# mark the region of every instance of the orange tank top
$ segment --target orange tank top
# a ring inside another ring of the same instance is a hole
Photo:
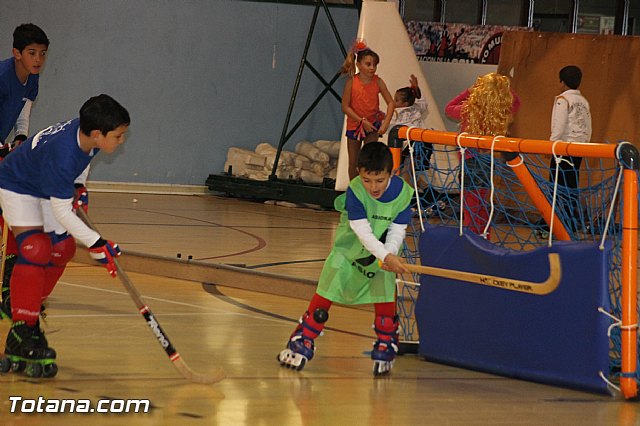
[[[377,120],[379,109],[379,95],[380,91],[378,83],[378,76],[374,75],[370,83],[364,84],[360,81],[359,73],[353,77],[350,103],[350,107],[361,117],[366,117],[369,122],[373,123]],[[347,116],[347,130],[355,130],[359,124],[359,121],[355,121]]]

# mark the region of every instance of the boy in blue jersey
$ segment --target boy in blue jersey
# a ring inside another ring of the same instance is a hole
[[[39,74],[46,61],[46,55],[49,45],[49,41],[44,31],[34,24],[22,24],[15,28],[13,35],[13,57],[0,61],[0,158],[5,157],[9,151],[26,139],[29,133],[29,124],[32,104],[38,94],[39,82]],[[12,233],[8,232],[6,245],[4,249],[5,261],[4,276],[0,278],[2,282],[1,297],[4,303],[8,297],[9,289],[9,279],[18,253],[15,239]],[[13,141],[5,141],[13,129],[14,133]],[[0,215],[0,229],[3,229],[4,219]]]
[[[408,273],[398,254],[405,237],[406,228],[412,217],[410,205],[414,190],[401,178],[391,174],[393,163],[391,152],[381,141],[364,144],[359,154],[357,166],[358,174],[350,183],[346,193],[336,198],[335,205],[341,216],[332,250],[325,262],[315,294],[284,349],[277,357],[281,365],[299,370],[314,356],[314,340],[322,331],[328,318],[328,311],[333,302],[345,304],[358,304],[373,303],[375,310],[374,328],[377,338],[371,356],[374,362],[374,375],[389,373],[398,349],[398,322],[395,303],[395,273]]]
[[[0,146],[14,129],[14,141],[4,144],[0,154],[6,154],[14,146],[25,140],[28,136],[31,107],[38,94],[39,82],[39,74],[46,61],[46,55],[49,45],[49,41],[44,31],[34,24],[22,24],[15,29],[13,35],[13,57],[0,61]]]
[[[117,244],[104,239],[76,216],[73,211],[75,184],[79,177],[85,177],[90,162],[100,150],[111,154],[124,140],[130,121],[128,111],[111,97],[105,94],[90,98],[81,108],[79,118],[51,126],[37,133],[16,148],[0,164],[0,201],[5,217],[17,240],[19,255],[10,280],[10,295],[13,324],[6,341],[5,356],[0,364],[0,370],[20,369],[20,365],[27,367],[27,375],[51,377],[56,374],[55,351],[49,347],[39,326],[40,306],[52,291],[76,249],[74,237],[88,247],[92,257],[102,263],[113,277],[116,273],[113,257],[121,254]]]

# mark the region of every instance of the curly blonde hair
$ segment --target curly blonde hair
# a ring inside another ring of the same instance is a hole
[[[465,131],[472,134],[485,135],[506,135],[513,118],[512,106],[513,102],[513,95],[510,89],[510,81],[508,77],[495,73],[490,73],[479,77],[470,89],[470,93],[461,110],[461,117],[466,126]]]

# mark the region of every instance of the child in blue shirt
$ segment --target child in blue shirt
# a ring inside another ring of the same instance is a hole
[[[78,118],[53,125],[37,133],[16,148],[0,164],[0,201],[5,219],[14,233],[19,249],[19,253],[10,282],[10,307],[13,323],[6,340],[5,357],[0,362],[0,372],[18,371],[26,367],[26,374],[31,377],[54,377],[57,371],[55,350],[50,347],[39,325],[40,307],[53,290],[69,261],[73,258],[76,249],[75,238],[88,247],[92,257],[104,265],[112,276],[116,276],[116,268],[112,258],[121,254],[118,245],[104,239],[76,216],[73,210],[76,180],[85,175],[90,162],[100,150],[110,154],[123,142],[131,120],[127,110],[111,97],[103,94],[91,98],[82,105]],[[8,306],[3,300],[4,310]]]
[[[0,156],[4,157],[9,150],[27,138],[32,104],[38,95],[39,81],[39,74],[45,64],[49,41],[44,31],[34,24],[22,24],[16,28],[13,34],[13,57],[0,61],[0,145],[4,145]],[[15,130],[13,142],[3,143],[13,129]]]
[[[29,126],[32,104],[38,94],[39,82],[39,74],[46,61],[46,55],[49,45],[49,41],[44,31],[34,24],[22,24],[15,28],[13,35],[13,57],[0,61],[0,159],[5,157],[12,149],[28,138]],[[0,229],[8,233],[4,238],[6,242],[4,249],[4,273],[0,278],[2,282],[0,294],[3,304],[9,298],[9,281],[18,253],[18,249],[13,234],[4,225],[4,218],[0,215]],[[4,142],[13,130],[14,134],[13,140]],[[0,307],[0,319],[4,316]]]

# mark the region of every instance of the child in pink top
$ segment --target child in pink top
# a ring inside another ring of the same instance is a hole
[[[510,78],[496,73],[490,73],[479,77],[471,88],[465,90],[449,102],[445,108],[446,115],[460,122],[460,130],[475,135],[506,136],[510,125],[520,106],[520,101],[517,95],[510,87]],[[488,184],[490,177],[481,167],[477,157],[482,154],[475,149],[467,149],[465,156],[466,169],[470,172],[469,178],[465,178],[466,183],[471,181],[472,188],[465,188],[464,197],[465,212],[463,225],[473,232],[483,235],[489,216],[487,208],[489,191]],[[489,240],[490,234],[488,229],[484,237]]]
[[[341,74],[350,76],[345,85],[342,98],[342,111],[347,115],[347,129],[346,133],[348,146],[349,170],[349,180],[357,176],[357,160],[362,144],[378,140],[379,136],[387,132],[395,107],[394,100],[383,80],[375,73],[380,60],[378,54],[365,46],[364,42],[357,42],[346,58],[341,69]],[[379,110],[379,94],[381,94],[387,105],[386,114]],[[356,65],[359,72],[356,74]]]

